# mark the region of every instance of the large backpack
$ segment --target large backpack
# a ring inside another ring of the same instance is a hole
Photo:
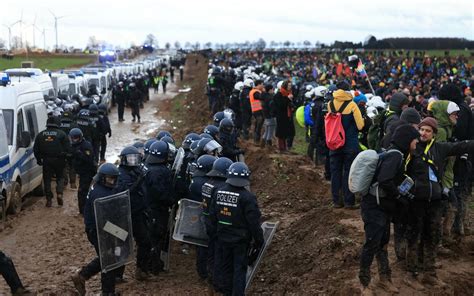
[[[378,154],[375,150],[370,149],[361,152],[358,154],[352,163],[350,168],[348,182],[348,188],[352,193],[364,196],[369,192],[370,187],[372,184],[381,160],[383,159],[383,157],[389,153],[396,152],[403,156],[399,150],[393,149],[388,150]]]
[[[347,106],[351,101],[345,101],[337,111],[334,105],[333,101],[329,102],[332,111],[327,113],[325,117],[325,127],[326,143],[327,147],[331,150],[336,150],[344,146],[346,137],[345,136],[345,131],[342,122],[342,113]]]
[[[380,151],[382,147],[381,148],[381,143],[384,136],[384,124],[386,120],[393,112],[389,111],[383,111],[385,112],[381,112],[373,119],[373,123],[369,128],[367,136],[367,141],[369,149],[374,149],[372,150]]]

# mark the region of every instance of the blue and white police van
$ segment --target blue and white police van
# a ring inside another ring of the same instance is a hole
[[[46,127],[47,115],[46,106],[40,85],[36,82],[11,82],[10,77],[4,73],[0,73],[0,174],[2,195],[6,197],[6,204],[10,213],[15,214],[21,210],[22,200],[25,195],[35,190],[42,191],[42,168],[37,163],[33,153],[33,146],[36,135]]]

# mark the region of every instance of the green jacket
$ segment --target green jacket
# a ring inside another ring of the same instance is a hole
[[[449,101],[441,100],[434,103],[432,107],[433,116],[438,122],[438,131],[435,138],[437,142],[447,142],[451,139],[453,132],[453,125],[450,120],[447,112],[447,108]],[[454,175],[453,168],[455,160],[455,157],[451,156],[446,158],[444,165],[444,174],[441,181],[443,188],[453,188],[454,180]]]

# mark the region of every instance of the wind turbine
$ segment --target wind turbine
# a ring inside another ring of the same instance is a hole
[[[33,48],[36,48],[35,37],[35,32],[37,28],[36,23],[37,17],[36,13],[35,15],[34,22],[32,23],[33,33]]]
[[[58,20],[65,17],[66,16],[62,16],[58,17],[50,10],[49,10],[52,15],[53,15],[55,22],[55,29],[56,45],[55,47],[57,52],[58,49],[58,31],[57,24]]]
[[[3,27],[4,26],[8,29],[9,37],[8,36],[9,40],[9,50],[13,49],[11,47],[11,30],[13,26],[20,22],[21,21],[17,21],[9,25],[5,25],[4,23]]]
[[[19,20],[18,20],[14,23],[10,26],[12,26],[18,23],[20,26],[20,48],[23,48],[23,32],[22,27],[24,23],[23,20],[23,9],[21,12],[21,16]]]

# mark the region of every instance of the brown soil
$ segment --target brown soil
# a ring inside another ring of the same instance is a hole
[[[360,295],[357,277],[359,256],[364,237],[363,226],[358,210],[331,209],[329,182],[324,180],[321,168],[314,168],[305,156],[289,154],[278,154],[275,150],[258,148],[249,142],[245,142],[240,145],[246,149],[246,161],[252,171],[252,189],[257,195],[264,219],[268,221],[280,221],[279,228],[254,280],[249,295]],[[74,295],[74,289],[69,279],[72,272],[92,259],[94,253],[84,234],[82,220],[76,213],[75,191],[68,189],[65,194],[66,202],[63,208],[46,209],[42,198],[29,199],[29,206],[17,216],[9,218],[7,229],[0,233],[0,249],[12,257],[25,284],[45,295]],[[158,117],[166,119],[166,127],[153,125],[154,131],[150,132],[135,125],[132,132],[138,138],[146,138],[144,133],[151,135],[159,129],[169,129],[179,144],[185,134],[192,131],[200,133],[210,120],[205,91],[207,72],[207,61],[200,56],[189,56],[186,66],[185,79],[178,87],[190,86],[192,91],[169,99],[171,94],[154,96],[145,108],[156,108]],[[451,255],[440,257],[438,275],[447,284],[447,288],[428,287],[422,292],[416,292],[403,283],[404,272],[400,264],[396,264],[392,244],[389,248],[394,283],[400,290],[400,295],[471,295],[474,290],[474,240],[472,236],[454,246]],[[140,283],[133,279],[134,265],[127,266],[126,272],[129,282],[117,287],[126,295],[205,295],[207,291],[206,285],[199,280],[195,270],[194,251],[189,255],[182,255],[180,244],[173,242],[171,271],[160,275],[155,282]],[[124,144],[123,140],[133,140],[127,127],[112,150],[116,151]],[[100,292],[100,280],[96,277],[88,281],[88,291]],[[1,283],[0,295],[6,294],[8,289]],[[375,289],[376,295],[389,295],[384,291]],[[376,262],[372,267],[375,283],[376,277]],[[176,88],[170,84],[170,94],[176,93]]]

